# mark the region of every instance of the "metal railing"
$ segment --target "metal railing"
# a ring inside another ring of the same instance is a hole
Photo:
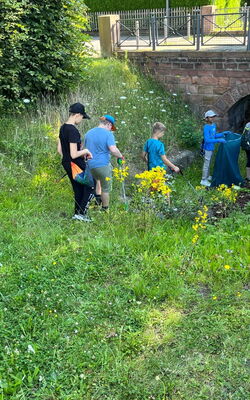
[[[247,40],[247,36],[248,12],[237,12],[239,13],[216,14],[202,15],[201,26],[201,46],[246,46]]]
[[[129,47],[135,47],[138,49],[141,47],[152,47],[153,50],[160,46],[170,47],[171,46],[179,47],[184,46],[192,47],[196,50],[200,50],[202,46],[243,46],[250,51],[250,7],[244,7],[241,11],[233,13],[226,13],[201,15],[199,11],[192,13],[187,13],[181,22],[177,23],[177,16],[170,16],[158,17],[154,15],[145,19],[146,18],[134,20],[133,26],[124,24],[121,20],[117,21],[115,28],[117,40],[114,44],[116,48]]]
[[[147,47],[151,46],[151,32],[150,19],[148,18],[147,20],[143,19],[135,21],[134,27],[127,26],[120,20],[116,21],[114,28],[116,34],[114,36],[117,38],[114,44],[116,48],[127,47],[136,47],[137,49],[140,47]],[[140,29],[147,32],[146,36],[140,35]],[[121,31],[124,34],[121,38]]]

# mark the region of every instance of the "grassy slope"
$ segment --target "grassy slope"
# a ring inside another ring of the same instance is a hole
[[[87,226],[69,219],[72,206],[72,196],[67,180],[55,183],[62,171],[58,169],[59,159],[54,154],[54,145],[59,116],[65,117],[65,107],[59,106],[52,109],[48,104],[42,104],[41,117],[35,117],[32,124],[23,118],[14,121],[6,120],[1,122],[1,185],[0,290],[1,307],[0,312],[0,363],[1,399],[86,400],[124,400],[169,399],[176,400],[221,399],[246,400],[249,388],[247,384],[247,346],[249,342],[247,301],[249,254],[249,217],[237,211],[229,218],[208,227],[195,250],[192,261],[188,257],[191,248],[193,216],[164,220],[145,218],[138,213],[125,213],[118,199],[119,189],[116,183],[112,197],[112,209],[109,215],[94,215],[94,223]],[[168,124],[172,136],[165,141],[172,149],[176,141],[182,142],[180,124],[184,119],[188,125],[195,126],[195,121],[178,97],[165,94],[156,86],[137,75],[125,65],[116,62],[98,61],[92,66],[88,84],[69,100],[80,99],[88,103],[88,109],[94,116],[117,108],[119,146],[126,151],[128,162],[137,160],[135,155],[149,134],[146,123],[158,119]],[[187,183],[180,176],[176,180],[176,197],[189,202],[193,193]],[[185,175],[196,185],[200,177],[201,162],[199,160]],[[98,122],[94,119],[84,126],[93,126]],[[229,270],[224,269],[225,264],[232,266]],[[113,93],[114,81],[118,90]]]

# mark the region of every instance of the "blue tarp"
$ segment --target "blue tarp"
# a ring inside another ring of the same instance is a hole
[[[224,184],[230,187],[232,184],[239,185],[244,181],[240,173],[238,162],[239,154],[240,153],[241,135],[233,132],[228,132],[225,136],[226,143],[220,143],[216,157],[215,162],[211,185],[211,187],[215,187]]]

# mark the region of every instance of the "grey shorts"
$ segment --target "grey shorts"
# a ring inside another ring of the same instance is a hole
[[[102,192],[108,193],[111,191],[112,185],[112,167],[110,163],[109,165],[101,167],[91,169],[91,173],[95,180],[99,180],[101,183]]]

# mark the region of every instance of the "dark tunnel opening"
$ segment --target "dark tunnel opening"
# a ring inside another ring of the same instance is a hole
[[[250,95],[247,95],[234,104],[229,110],[228,113],[228,119],[230,127],[230,131],[231,130],[238,133],[242,133],[245,125],[248,122],[250,122]]]

